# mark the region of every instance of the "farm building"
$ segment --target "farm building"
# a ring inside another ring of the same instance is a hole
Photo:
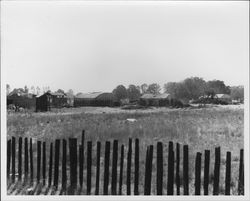
[[[214,98],[224,102],[228,103],[228,104],[232,102],[230,95],[226,94],[216,94],[214,97]]]
[[[75,107],[88,106],[113,106],[117,105],[117,102],[113,94],[111,93],[95,92],[91,92],[93,93],[88,93],[84,94],[82,93],[75,96],[74,101],[74,105]]]
[[[166,106],[171,105],[172,99],[170,94],[164,93],[162,94],[157,94],[159,95],[151,94],[145,94],[140,97],[140,101],[139,101],[141,105],[146,106]]]
[[[25,108],[30,109],[34,109],[36,105],[36,95],[28,93],[16,92],[12,92],[14,93],[10,93],[7,97],[7,106],[11,104],[15,105],[16,106]]]
[[[59,108],[63,107],[68,106],[68,99],[66,94],[57,92],[53,93],[51,92],[47,92],[42,95],[36,98],[36,111],[50,111],[52,107],[53,108]]]

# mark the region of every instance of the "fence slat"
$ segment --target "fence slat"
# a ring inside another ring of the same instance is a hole
[[[180,173],[180,147],[179,143],[176,143],[176,175],[175,179],[176,185],[176,194],[179,195],[180,195],[180,176],[179,171]]]
[[[92,158],[92,141],[88,141],[87,144],[87,195],[90,195],[91,193],[91,174]]]
[[[11,155],[11,140],[8,140],[7,143],[7,180],[9,180],[10,176],[10,169]]]
[[[82,164],[83,156],[83,149],[82,145],[79,145],[79,183],[81,188],[82,188],[83,182],[83,162]]]
[[[74,191],[76,190],[77,182],[77,139],[75,138],[69,138],[69,145],[70,161],[70,190],[73,192],[70,192],[70,194],[75,192]]]
[[[103,193],[104,195],[108,195],[108,191],[109,179],[109,169],[110,153],[110,142],[108,141],[106,141],[105,148],[105,154],[104,169],[104,180]]]
[[[240,160],[239,171],[239,175],[238,190],[238,194],[240,195],[244,195],[244,151],[242,148],[240,151]]]
[[[174,191],[173,186],[174,188],[174,159],[173,142],[171,141],[169,142],[168,159],[168,177],[167,190],[167,194],[169,195],[173,195]]]
[[[81,157],[82,163],[81,161],[82,165],[81,163],[82,167],[82,173],[81,173],[83,176],[84,168],[84,157],[85,153],[84,152],[85,148],[84,144],[85,146],[85,130],[82,130],[81,142],[82,148],[82,159]]]
[[[124,145],[121,146],[121,150],[120,165],[120,170],[119,185],[119,195],[122,195],[122,191],[123,177],[123,171],[124,157]]]
[[[97,146],[96,161],[96,184],[95,191],[95,195],[99,195],[99,185],[100,181],[99,183],[100,177],[100,158],[101,146],[101,142],[99,141],[97,142]]]
[[[43,160],[42,158],[43,163],[42,161],[43,167],[43,171],[42,169],[43,177],[43,185],[45,185],[46,181],[46,142],[43,142]]]
[[[30,154],[30,180],[32,184],[33,182],[33,153],[32,142],[32,138],[30,138],[30,150],[29,148]]]
[[[226,159],[226,168],[225,183],[225,195],[230,195],[230,191],[231,175],[231,152],[227,152]]]
[[[62,188],[65,192],[66,189],[67,183],[67,169],[66,165],[67,159],[67,142],[64,138],[62,142],[63,143],[62,164]]]
[[[204,195],[208,195],[209,179],[209,174],[210,158],[210,150],[205,150],[205,159],[204,164],[205,162],[204,169]]]
[[[137,137],[135,140],[135,150],[134,165],[135,170],[134,175],[134,195],[139,195],[139,140]]]
[[[49,168],[49,175],[48,186],[50,187],[51,186],[52,178],[52,173],[53,159],[53,143],[51,143],[50,146],[50,153]]]
[[[183,164],[183,183],[184,191],[184,195],[189,195],[189,164],[188,149],[188,145],[184,145],[183,148],[183,157],[184,155]]]
[[[163,187],[163,146],[162,142],[158,142],[157,145],[157,177],[156,181],[157,185],[157,195],[162,195]]]
[[[133,139],[129,138],[129,146],[127,156],[127,182],[126,180],[127,188],[127,195],[130,195],[131,193],[131,164],[132,160],[131,162],[132,158],[132,140]]]
[[[215,150],[215,159],[214,174],[214,180],[213,191],[213,195],[218,195],[219,193],[219,186],[220,170],[220,147],[216,147]]]
[[[113,153],[112,168],[112,174],[111,189],[111,193],[112,195],[116,195],[117,193],[117,168],[118,152],[118,140],[114,140],[113,143]]]
[[[22,137],[19,137],[19,141],[18,152],[18,180],[21,181],[22,177]]]
[[[201,179],[201,158],[202,154],[199,152],[198,151],[196,155],[195,166],[195,195],[200,195],[200,191]]]
[[[24,156],[24,169],[25,177],[25,181],[27,181],[28,177],[28,164],[29,166],[28,161],[28,138],[26,137],[25,136],[24,153],[25,151]]]
[[[15,160],[16,146],[15,147],[16,142],[16,138],[14,137],[12,137],[12,147],[11,145],[12,151],[11,150],[12,158],[12,183],[16,182],[15,181]]]
[[[57,190],[58,185],[59,171],[59,165],[60,149],[60,141],[61,140],[57,139],[55,141],[55,155],[54,170],[54,188],[55,186]]]
[[[37,183],[41,182],[40,181],[40,177],[41,163],[41,141],[37,141]]]
[[[152,172],[152,168],[153,152],[153,145],[150,145],[149,147],[148,145],[146,159],[145,178],[144,191],[144,195],[150,195],[151,193],[151,184]]]

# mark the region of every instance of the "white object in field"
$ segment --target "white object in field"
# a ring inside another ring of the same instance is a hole
[[[126,121],[132,122],[136,122],[138,120],[131,118],[129,118],[125,120],[128,120]]]

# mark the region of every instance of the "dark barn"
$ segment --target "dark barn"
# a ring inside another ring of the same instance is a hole
[[[114,95],[111,93],[93,92],[94,93],[81,94],[77,95],[74,99],[74,107],[89,106],[107,106],[111,107],[116,105],[116,103]]]
[[[36,112],[43,111],[51,111],[52,108],[60,108],[68,106],[68,99],[66,94],[57,92],[53,93],[51,92],[47,92],[42,95],[36,98]]]
[[[11,104],[15,105],[15,106],[24,108],[29,109],[35,109],[36,105],[36,95],[32,94],[20,93],[11,93],[11,94],[7,96],[7,106]]]
[[[156,106],[160,107],[167,106],[171,105],[172,101],[172,99],[170,95],[170,94],[165,93],[163,94],[156,94],[158,95],[152,94],[145,94],[141,96],[139,101],[140,105],[147,106]]]

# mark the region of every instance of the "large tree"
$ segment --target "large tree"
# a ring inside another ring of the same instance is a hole
[[[239,100],[244,100],[244,87],[242,86],[234,86],[230,88],[231,90],[230,95],[233,100],[237,100],[241,99]]]
[[[159,84],[155,83],[151,84],[148,86],[147,93],[156,94],[160,94],[160,92],[161,88]]]
[[[230,94],[230,87],[225,85],[223,81],[219,80],[211,80],[213,81],[208,81],[207,83],[207,88],[206,86],[207,90],[206,88],[207,93],[218,94]]]
[[[6,93],[8,96],[11,90],[10,85],[8,83],[6,86]]]
[[[205,94],[206,84],[206,83],[202,78],[196,77],[190,77],[192,78],[188,78],[183,81],[183,84],[186,90],[186,98],[189,99],[196,99],[200,97],[200,96]]]
[[[112,92],[117,99],[117,100],[121,101],[119,100],[124,99],[128,97],[126,88],[122,85],[120,85],[116,87],[113,91],[114,92]]]
[[[134,85],[129,85],[128,89],[127,90],[127,94],[129,99],[131,100],[135,100],[139,99],[140,95],[140,90]]]
[[[59,89],[55,92],[60,93],[64,93],[62,94],[66,93],[63,91],[65,90]]]
[[[140,86],[141,90],[142,95],[143,94],[147,93],[148,85],[145,83]]]

